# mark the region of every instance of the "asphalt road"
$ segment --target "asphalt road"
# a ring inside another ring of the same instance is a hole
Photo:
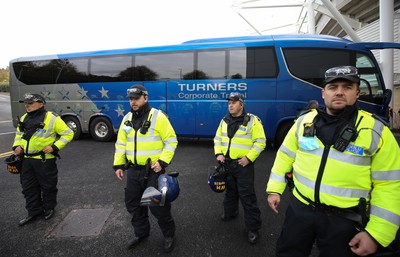
[[[114,146],[113,142],[105,143],[95,142],[89,138],[72,142],[61,154],[62,159],[58,161],[59,171],[59,184],[58,204],[55,217],[48,221],[40,219],[23,227],[17,227],[18,220],[26,215],[18,175],[9,174],[4,168],[0,174],[1,211],[0,218],[0,256],[131,256],[134,251],[134,256],[157,256],[162,254],[161,247],[162,237],[154,218],[150,217],[152,227],[151,236],[137,248],[132,251],[125,250],[127,240],[133,234],[129,215],[125,209],[123,198],[125,181],[119,182],[111,170]],[[274,245],[284,215],[274,215],[267,206],[265,199],[265,185],[273,158],[274,151],[264,152],[256,165],[256,188],[264,222],[259,243],[255,245],[247,244],[242,211],[238,218],[229,222],[220,221],[222,194],[212,193],[207,184],[207,169],[214,164],[211,141],[181,141],[174,160],[168,170],[180,172],[179,180],[181,189],[180,197],[173,203],[173,214],[177,227],[177,244],[172,256],[273,256]],[[99,235],[94,236],[57,237],[53,234],[58,225],[74,210],[100,208],[113,209]]]
[[[5,164],[1,165],[0,174],[0,256],[38,256],[88,256],[154,256],[165,255],[162,251],[162,235],[154,217],[150,213],[151,229],[150,237],[133,250],[126,250],[127,242],[133,232],[130,222],[130,216],[125,209],[124,200],[124,188],[126,181],[117,180],[112,169],[114,141],[103,143],[93,141],[89,136],[70,143],[61,153],[61,158],[58,162],[59,171],[58,194],[58,203],[55,216],[47,222],[42,218],[23,227],[17,225],[19,220],[27,215],[18,175],[7,173]],[[177,226],[176,237],[177,241],[175,250],[169,255],[174,256],[209,256],[273,256],[275,245],[284,216],[284,212],[289,194],[285,195],[279,215],[274,214],[267,205],[265,187],[276,152],[271,149],[264,151],[256,163],[256,188],[259,204],[262,214],[263,224],[259,241],[255,246],[247,243],[242,208],[238,218],[224,223],[220,219],[223,195],[210,190],[207,183],[208,170],[216,164],[213,154],[213,146],[211,140],[179,139],[179,143],[174,159],[168,170],[180,172],[179,179],[181,191],[179,198],[173,202],[172,212]],[[69,236],[62,235],[63,226],[71,225],[70,215],[83,210],[91,210],[101,215],[105,210],[112,210],[96,234],[80,236],[90,224],[85,224],[88,220],[78,219],[76,233]],[[0,153],[9,152],[14,137],[8,98],[0,95]],[[0,158],[1,163],[5,158]]]

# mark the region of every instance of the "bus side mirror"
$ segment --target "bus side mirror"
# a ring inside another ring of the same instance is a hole
[[[385,89],[384,95],[383,104],[385,107],[389,105],[392,97],[392,90],[390,89]]]

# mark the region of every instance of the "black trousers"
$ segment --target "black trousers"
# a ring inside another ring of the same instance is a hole
[[[55,209],[57,202],[57,195],[58,171],[55,158],[49,159],[43,162],[41,159],[25,158],[23,161],[22,170],[20,176],[20,181],[22,188],[22,192],[26,202],[26,208],[28,212],[28,215],[36,215],[41,214],[45,210]]]
[[[251,163],[245,167],[243,167],[237,164],[237,160],[232,162],[228,163],[228,167],[229,171],[228,173],[226,191],[223,203],[224,207],[225,214],[228,216],[232,216],[237,215],[239,207],[239,198],[244,210],[244,216],[246,229],[256,231],[260,229],[262,223],[260,210],[258,206],[257,199],[254,188],[254,163]]]
[[[140,206],[140,200],[145,189],[150,186],[157,188],[157,181],[160,174],[150,170],[146,188],[144,179],[145,173],[145,167],[134,167],[126,170],[127,178],[127,184],[125,190],[125,203],[127,210],[132,216],[131,222],[134,228],[134,232],[136,236],[141,237],[148,235],[150,232],[150,226],[148,214],[148,210],[149,208],[154,217],[158,219],[158,223],[164,237],[172,237],[175,233],[175,223],[171,213],[171,204],[167,203],[163,206]]]
[[[309,256],[313,247],[314,243],[318,246],[320,257],[351,257],[358,256],[352,253],[348,244],[354,235],[358,233],[355,222],[349,220],[327,211],[315,210],[299,201],[296,197],[292,196],[291,202],[286,212],[286,216],[280,237],[277,242],[276,257],[304,257]]]

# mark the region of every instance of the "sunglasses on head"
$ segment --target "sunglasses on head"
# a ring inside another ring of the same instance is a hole
[[[332,68],[326,71],[325,76],[325,80],[329,79],[330,78],[334,78],[340,75],[346,76],[350,76],[359,77],[359,75],[357,70],[355,67],[347,66],[342,66],[344,67],[340,67]]]
[[[138,88],[129,88],[128,90],[127,88],[127,93],[128,97],[137,97],[143,95],[148,95],[148,92],[146,91],[144,91]]]

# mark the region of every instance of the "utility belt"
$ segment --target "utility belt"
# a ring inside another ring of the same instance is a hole
[[[126,162],[125,166],[125,170],[130,169],[128,168],[140,169],[140,170],[144,169],[145,171],[144,179],[144,183],[145,189],[147,186],[148,179],[149,177],[149,173],[151,169],[151,158],[148,158],[146,161],[146,165],[141,165],[133,164],[130,160]]]
[[[356,228],[360,231],[364,229],[368,221],[367,204],[365,198],[360,198],[359,205],[353,207],[347,208],[341,208],[333,206],[329,206],[321,203],[317,203],[312,201],[306,197],[295,187],[295,189],[302,198],[309,203],[308,206],[313,210],[330,213],[332,213],[338,216],[352,221],[356,223]]]
[[[24,157],[28,157],[41,156],[41,158],[42,162],[46,162],[46,154],[42,151],[40,151],[40,152],[28,154],[26,154],[25,152]],[[61,159],[61,156],[58,154],[49,153],[52,154],[56,157],[60,159]]]
[[[30,154],[26,154],[25,152],[24,157],[28,157],[41,156],[42,162],[45,162],[46,160],[45,153],[42,151],[39,152]]]
[[[142,165],[134,164],[130,161],[129,161],[125,164],[124,168],[125,166],[125,170],[129,169],[130,168],[143,169],[147,166],[146,165]]]

